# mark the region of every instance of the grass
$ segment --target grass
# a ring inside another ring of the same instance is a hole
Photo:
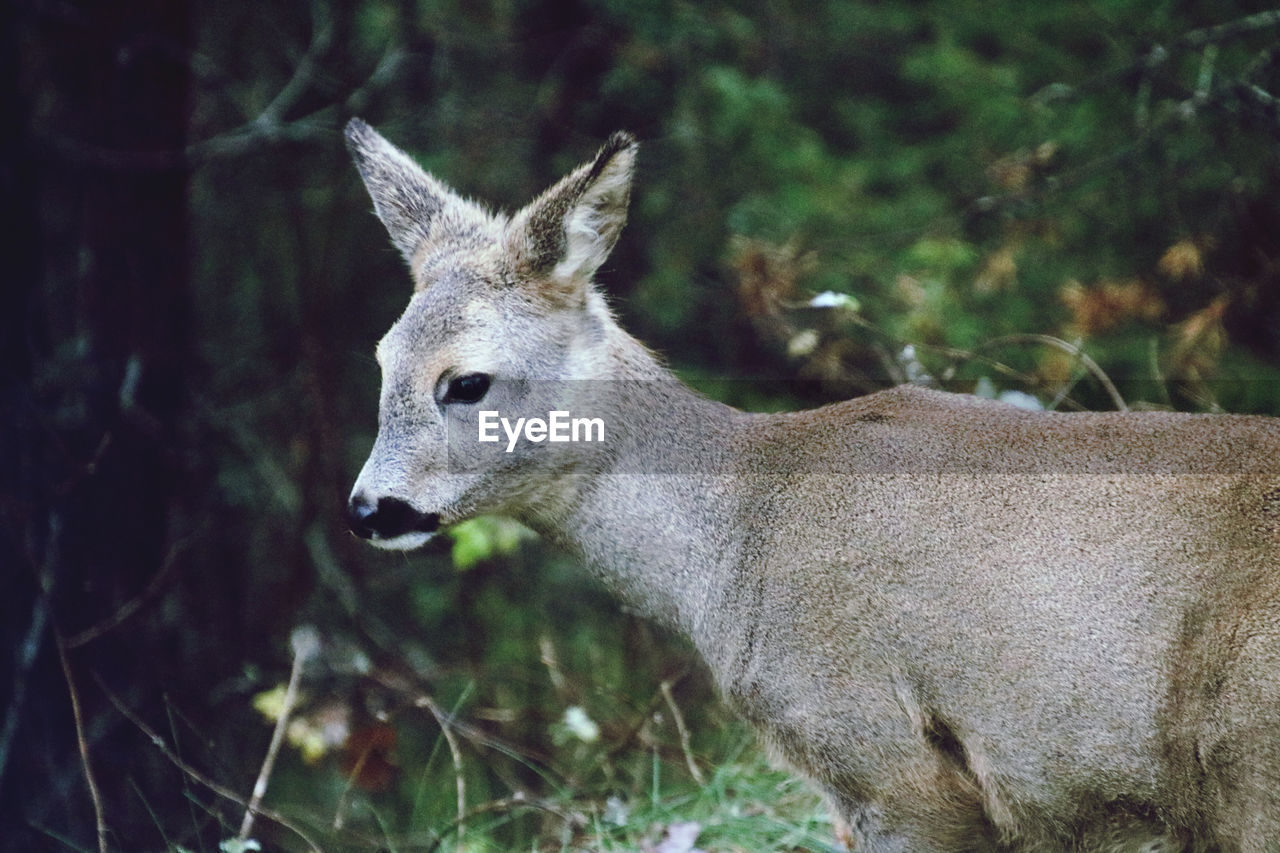
[[[524,804],[505,803],[512,811],[470,824],[461,843],[450,832],[433,848],[444,853],[506,853],[511,850],[510,823],[523,819],[520,813],[536,813],[553,819],[534,821],[539,827],[520,849],[548,853],[660,851],[664,853],[688,853],[695,850],[711,853],[762,853],[774,851],[825,853],[835,850],[830,817],[821,799],[802,780],[771,767],[749,733],[735,726],[728,729],[704,784],[695,784],[682,764],[650,753],[648,783],[641,789],[566,790],[552,799]]]
[[[608,827],[598,820],[584,846],[563,848],[575,850],[630,851],[646,849],[660,842],[672,827],[697,823],[696,847],[709,851],[830,851],[832,835],[829,815],[819,797],[795,777],[769,767],[754,745],[744,737],[737,749],[715,768],[704,786],[691,785],[685,776],[677,774],[664,775],[665,767],[655,759],[649,799],[636,802],[621,822]]]

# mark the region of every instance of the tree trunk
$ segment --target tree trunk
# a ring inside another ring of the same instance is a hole
[[[84,706],[85,739],[100,786],[111,845],[137,850],[160,843],[125,777],[139,774],[136,734],[120,724],[90,675],[118,685],[142,671],[152,676],[132,683],[155,684],[179,662],[177,644],[156,644],[158,620],[136,619],[76,648],[75,636],[136,604],[172,549],[171,519],[189,485],[182,429],[189,402],[184,380],[192,359],[188,278],[187,175],[181,159],[188,124],[190,27],[188,6],[173,0],[89,1],[52,6],[5,4],[1,111],[6,234],[13,242],[7,257],[17,310],[0,312],[0,353],[5,429],[0,466],[3,525],[0,559],[17,571],[3,572],[3,646],[21,650],[10,671],[0,671],[0,697],[16,688],[0,709],[0,803],[20,814],[0,816],[13,849],[39,849],[48,841],[36,828],[47,827],[88,848],[99,844],[68,694],[52,631],[69,641],[69,667]],[[23,51],[15,49],[17,27],[24,29]]]

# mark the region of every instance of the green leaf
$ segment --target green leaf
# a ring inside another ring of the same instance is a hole
[[[453,542],[451,554],[455,569],[465,571],[485,560],[507,555],[515,552],[523,540],[531,538],[535,535],[521,524],[509,519],[485,516],[456,525],[450,529],[449,534]]]

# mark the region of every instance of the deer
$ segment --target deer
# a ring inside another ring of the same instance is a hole
[[[376,438],[346,505],[350,529],[380,549],[411,550],[476,514],[506,514],[566,549],[628,606],[686,636],[706,663],[722,699],[755,730],[774,758],[817,786],[858,851],[1280,851],[1280,421],[1263,416],[1168,412],[1038,412],[979,397],[905,385],[807,411],[765,414],[740,411],[693,391],[619,324],[595,280],[625,223],[639,142],[615,132],[593,157],[513,215],[460,196],[359,118],[350,120],[345,138],[375,211],[412,274],[408,306],[375,348],[382,375]],[[553,410],[600,418],[604,441],[554,444],[527,428],[512,442],[478,440],[480,412],[545,421]]]

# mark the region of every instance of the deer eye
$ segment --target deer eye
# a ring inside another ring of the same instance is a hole
[[[472,404],[480,401],[488,391],[491,383],[491,378],[488,374],[480,373],[472,373],[452,378],[449,382],[442,403],[455,403]]]

